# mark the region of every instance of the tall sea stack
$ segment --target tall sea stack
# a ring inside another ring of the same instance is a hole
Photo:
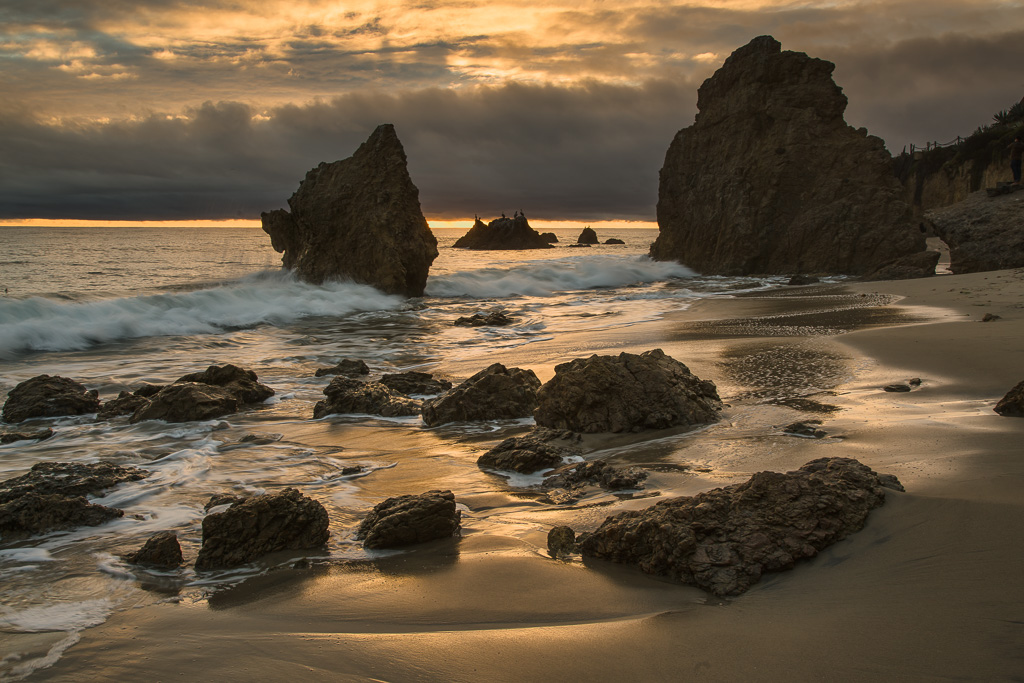
[[[780,43],[770,36],[761,36],[735,51],[698,90],[698,111],[694,125],[678,132],[668,150],[661,172],[657,213],[660,233],[649,254],[657,260],[676,260],[705,274],[727,275],[821,273],[864,275],[925,248],[924,238],[912,222],[911,207],[901,199],[902,191],[882,140],[847,125],[842,117],[848,101],[831,77],[835,64],[796,52],[782,51]],[[917,276],[929,275],[928,260],[919,258],[913,260]]]
[[[414,296],[422,296],[430,266],[438,254],[436,241],[421,211],[418,192],[408,173],[406,156],[392,124],[383,124],[378,127],[350,158],[320,165],[310,170],[288,202],[291,212],[279,209],[261,214],[263,230],[270,235],[274,250],[283,253],[283,264],[304,280],[317,285],[331,279],[348,279],[373,286],[387,293]]]

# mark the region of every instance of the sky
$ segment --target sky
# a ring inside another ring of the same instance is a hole
[[[1024,1],[921,0],[804,2],[737,0],[710,2],[630,0],[408,2],[297,0],[0,0],[0,222],[17,223],[28,219],[152,221],[222,220],[258,221],[260,212],[284,207],[307,170],[321,162],[347,158],[379,123],[393,123],[409,157],[409,169],[427,219],[444,221],[524,210],[531,219],[653,221],[659,170],[674,133],[694,122],[697,89],[732,51],[759,35],[772,34],[784,48],[835,62],[834,79],[849,98],[846,121],[884,139],[894,154],[910,143],[945,142],[970,133],[1024,97]]]

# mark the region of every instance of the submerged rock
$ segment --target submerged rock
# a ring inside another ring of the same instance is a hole
[[[122,556],[123,560],[131,564],[170,569],[176,568],[184,562],[179,542],[175,533],[170,531],[164,531],[156,534],[149,538],[139,550]]]
[[[104,461],[93,463],[53,462],[40,462],[33,465],[29,472],[23,475],[0,482],[0,503],[4,503],[29,493],[48,495],[79,496],[95,495],[122,483],[140,480],[148,476],[148,471],[136,467],[119,465]]]
[[[533,371],[516,368],[507,368],[498,362],[474,375],[439,398],[428,401],[423,406],[423,421],[428,427],[452,422],[475,421],[529,417],[537,404],[537,391],[541,383]]]
[[[588,226],[583,229],[577,240],[577,244],[585,244],[592,245],[599,244],[599,240],[595,231]]]
[[[699,379],[683,364],[655,349],[639,355],[623,353],[618,356],[593,356],[555,366],[555,376],[537,392],[538,406],[534,414],[538,425],[562,430],[566,429],[585,433],[634,431],[716,422],[721,405],[714,382]]]
[[[19,383],[9,393],[2,410],[3,420],[10,423],[17,423],[30,418],[43,417],[55,417],[96,413],[100,407],[97,391],[88,389],[77,381],[59,376],[51,376],[43,374]]]
[[[883,487],[902,489],[895,477],[882,477],[856,460],[841,458],[821,458],[788,473],[758,472],[747,482],[658,503],[646,509],[621,513],[608,517],[597,530],[582,541],[581,550],[584,555],[637,566],[646,573],[671,577],[721,596],[740,594],[758,581],[763,574],[792,568],[797,561],[814,556],[821,550],[862,528],[870,511],[885,502]]]
[[[302,494],[294,488],[287,488],[278,493],[255,496],[233,504],[223,512],[208,514],[202,522],[202,545],[194,567],[200,571],[240,566],[275,551],[318,549],[325,545],[329,537],[327,512],[319,502]]]
[[[449,538],[458,533],[462,513],[456,509],[455,495],[449,490],[433,490],[419,495],[407,495],[389,498],[375,506],[359,526],[356,536],[368,548],[374,549],[399,547],[444,538]]]
[[[994,409],[995,412],[1003,416],[1024,417],[1024,380],[1013,387],[997,404]]]
[[[83,496],[68,496],[56,494],[41,494],[32,492],[0,504],[0,536],[6,541],[59,530],[66,530],[81,526],[97,526],[106,522],[124,516],[122,510],[91,503]]]
[[[464,316],[455,320],[454,325],[457,326],[478,327],[485,326],[507,326],[514,323],[514,320],[502,311],[494,311],[485,315],[478,313],[468,317]]]
[[[391,124],[381,124],[350,158],[320,165],[310,170],[288,202],[291,211],[277,210],[261,214],[263,230],[271,236],[273,249],[283,253],[283,265],[304,280],[317,285],[332,279],[349,279],[375,287],[388,294],[422,296],[430,266],[438,254],[436,241],[421,211],[418,190],[409,176],[405,152]]]
[[[341,375],[349,377],[364,375],[368,375],[370,372],[369,368],[364,361],[356,359],[346,359],[342,360],[334,366],[325,368],[320,368],[315,371],[315,376],[318,377],[332,375]]]
[[[33,440],[41,441],[50,438],[55,433],[51,427],[33,432],[8,432],[0,433],[0,444],[10,444],[18,441]]]
[[[368,414],[389,417],[412,416],[420,414],[422,402],[396,393],[380,382],[366,383],[346,378],[336,378],[322,392],[328,397],[314,405],[314,418],[318,419],[330,414]]]
[[[432,374],[413,371],[403,373],[384,374],[379,382],[395,392],[407,395],[435,395],[449,390],[453,386],[451,382],[443,379],[434,379]]]
[[[512,218],[503,217],[494,220],[486,225],[479,219],[476,220],[474,226],[463,236],[454,243],[452,247],[483,250],[518,250],[551,248],[549,241],[532,228],[524,214],[518,214]]]
[[[902,200],[902,188],[892,172],[892,162],[882,140],[848,126],[842,118],[848,101],[832,78],[833,63],[784,50],[772,36],[761,36],[735,51],[699,89],[696,123],[678,132],[668,150],[660,176],[657,214],[660,233],[649,254],[657,260],[676,260],[704,274],[743,275],[805,272],[865,275],[900,257],[926,250],[924,238],[912,221],[912,208]]]

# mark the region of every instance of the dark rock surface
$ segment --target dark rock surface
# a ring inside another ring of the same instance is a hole
[[[325,368],[320,368],[315,371],[315,376],[318,377],[332,375],[339,375],[352,377],[356,376],[367,375],[371,372],[364,361],[356,359],[346,359],[342,360],[334,366]]]
[[[647,573],[671,577],[721,596],[743,593],[765,573],[791,569],[798,560],[808,558],[863,527],[869,512],[885,502],[884,486],[902,488],[893,477],[882,477],[854,459],[824,458],[809,462],[798,470],[786,473],[760,472],[743,483],[658,503],[646,509],[615,514],[582,541],[581,551],[586,556],[634,565]]]
[[[349,279],[373,286],[387,293],[414,296],[422,296],[430,266],[438,254],[436,241],[421,211],[418,190],[409,176],[405,152],[391,124],[382,124],[350,158],[330,163],[322,163],[308,173],[288,202],[291,211],[277,210],[261,214],[263,230],[271,236],[273,248],[283,254],[283,265],[304,280],[318,285],[329,279]]]
[[[327,398],[316,403],[314,407],[314,418],[318,419],[330,414],[368,414],[388,417],[411,416],[420,414],[422,402],[394,392],[381,382],[365,382],[339,377],[332,381],[323,391]]]
[[[617,238],[610,238],[606,240],[605,239],[604,244],[607,245],[622,245],[626,243],[622,240]]]
[[[563,557],[578,552],[579,549],[573,529],[567,526],[555,526],[549,532],[547,538],[547,547],[550,556],[556,558]]]
[[[229,364],[222,366],[209,366],[205,371],[184,375],[172,384],[162,387],[132,414],[130,422],[135,423],[145,420],[159,419],[171,422],[181,422],[211,419],[233,413],[245,406],[260,403],[274,395],[274,390],[259,382],[255,372]]]
[[[259,382],[256,372],[229,364],[222,366],[211,365],[203,372],[189,374],[181,377],[175,382],[180,383],[194,382],[225,388],[242,404],[252,404],[259,403],[274,395],[274,390]]]
[[[1024,230],[1021,230],[1022,214],[1020,195],[987,198],[983,192],[975,192],[957,204],[927,212],[926,216],[931,222],[937,235],[950,247],[950,271],[956,274],[1006,269],[1024,266]]]
[[[577,244],[588,244],[590,245],[599,244],[599,240],[595,231],[588,226],[583,229],[577,240]]]
[[[84,526],[97,526],[106,522],[124,516],[122,510],[91,503],[83,496],[68,496],[56,494],[42,494],[31,492],[0,504],[0,534],[4,541],[17,539],[32,535]]]
[[[522,436],[511,437],[504,440],[478,458],[477,465],[482,468],[509,471],[528,474],[545,469],[556,468],[563,464],[563,458],[581,454],[580,449],[551,442],[562,437],[563,432],[540,428]]]
[[[170,531],[164,531],[156,534],[149,538],[139,550],[122,556],[123,560],[131,564],[170,569],[176,568],[184,562],[179,542],[175,533]]]
[[[906,255],[869,273],[860,279],[867,281],[892,280],[911,279],[932,276],[935,272],[935,268],[941,256],[940,252],[929,250]]]
[[[435,395],[449,390],[453,386],[451,382],[443,379],[435,379],[432,374],[413,371],[403,373],[384,374],[379,382],[395,392],[407,395]]]
[[[657,213],[660,233],[650,252],[657,260],[676,260],[704,274],[740,275],[806,272],[864,275],[900,257],[925,250],[925,239],[912,221],[912,212],[893,173],[891,158],[882,140],[847,125],[842,117],[848,101],[832,79],[833,63],[785,50],[771,36],[761,36],[735,51],[698,90],[698,114],[693,125],[676,133],[661,170]]]
[[[533,371],[516,368],[506,368],[503,364],[495,363],[471,377],[440,397],[426,402],[422,410],[424,423],[429,426],[453,422],[490,420],[529,417],[537,405],[537,392],[541,383]]]
[[[1024,380],[1013,387],[997,404],[994,409],[995,412],[1003,416],[1024,417]]]
[[[884,386],[883,389],[886,392],[895,393],[906,392],[910,392],[912,388],[909,384],[895,383],[888,385]]]
[[[623,353],[618,356],[592,356],[555,366],[555,376],[538,391],[538,407],[534,414],[538,426],[586,433],[635,431],[716,422],[721,404],[714,382],[700,380],[683,364],[655,349],[639,355]]]
[[[455,242],[452,247],[485,250],[515,250],[551,248],[551,244],[530,226],[525,215],[520,214],[512,218],[503,217],[492,221],[485,225],[479,218],[469,231]]]
[[[202,522],[202,545],[194,566],[199,571],[239,566],[275,551],[317,549],[323,547],[328,539],[328,514],[318,501],[301,494],[297,489],[287,488],[278,493],[255,496],[233,504],[223,512],[208,514]]]
[[[514,319],[510,318],[504,311],[495,311],[485,315],[477,313],[472,316],[464,316],[455,320],[454,325],[457,326],[480,327],[485,326],[507,326],[514,323]]]
[[[600,460],[594,460],[564,466],[545,479],[542,485],[545,488],[553,488],[572,489],[590,485],[598,486],[608,490],[639,489],[643,488],[643,482],[648,476],[647,472],[637,467],[618,468]]]
[[[549,243],[558,243],[558,239],[554,232],[547,232],[545,233],[540,233],[540,237],[545,241]]]
[[[204,506],[204,511],[209,512],[212,508],[224,505],[229,505],[242,502],[246,499],[246,497],[225,493],[218,494],[214,494]]]
[[[821,420],[805,420],[807,421],[795,422],[790,424],[783,428],[783,433],[791,435],[813,438],[824,438],[828,433],[819,428]]]
[[[793,275],[787,283],[790,286],[800,286],[818,283],[821,280],[817,277],[808,275]]]
[[[117,398],[104,402],[97,415],[98,419],[108,420],[123,415],[132,415],[139,409],[149,404],[149,398],[125,391],[122,391]]]
[[[0,444],[10,444],[18,441],[33,440],[41,441],[50,438],[54,433],[52,428],[43,429],[31,432],[8,432],[0,433]]]
[[[460,528],[461,512],[457,510],[454,494],[449,490],[433,490],[419,495],[407,495],[389,498],[375,506],[359,526],[356,536],[368,548],[374,549],[399,547],[444,538],[449,538],[456,534]]]
[[[148,472],[139,468],[101,461],[96,463],[48,462],[37,462],[26,474],[0,482],[0,503],[4,503],[29,493],[70,496],[84,496],[95,495],[122,483],[140,480],[148,476]]]
[[[3,421],[15,423],[31,418],[40,417],[54,417],[85,414],[97,412],[100,407],[97,391],[88,389],[77,381],[59,376],[39,375],[16,385],[9,393],[2,410]]]

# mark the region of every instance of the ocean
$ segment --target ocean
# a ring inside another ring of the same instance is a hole
[[[254,370],[277,394],[258,408],[206,422],[171,424],[156,421],[130,425],[125,417],[102,422],[86,416],[31,421],[22,427],[54,427],[52,439],[0,445],[0,480],[20,476],[38,461],[107,461],[146,468],[151,475],[92,500],[127,512],[117,521],[0,545],[0,678],[20,678],[52,663],[87,630],[116,612],[162,601],[201,605],[217,592],[275,568],[265,563],[217,573],[141,571],[118,559],[160,530],[176,531],[188,562],[199,552],[204,503],[216,492],[258,493],[293,486],[323,502],[331,516],[331,538],[322,562],[373,558],[351,535],[365,511],[387,496],[447,487],[466,494],[508,493],[536,482],[528,478],[511,480],[480,472],[470,444],[526,430],[531,419],[424,427],[418,417],[390,419],[364,415],[333,415],[314,422],[311,411],[331,377],[314,378],[314,371],[350,357],[366,361],[373,374],[414,370],[447,374],[456,382],[489,365],[495,357],[531,360],[530,346],[569,335],[608,335],[686,308],[701,298],[729,296],[784,285],[785,278],[701,277],[677,263],[653,262],[645,256],[656,230],[617,230],[598,237],[623,239],[626,244],[571,248],[576,232],[556,231],[561,243],[548,250],[494,252],[452,249],[463,229],[437,229],[440,257],[432,264],[425,297],[405,300],[349,281],[310,286],[284,272],[267,236],[260,229],[42,228],[0,227],[0,391],[4,395],[19,382],[44,373],[74,378],[107,399],[145,383],[163,384],[211,365],[230,363]],[[506,328],[454,328],[456,317],[501,309],[516,320]],[[501,509],[468,524],[477,533],[516,525],[516,509],[503,518]],[[343,466],[364,465],[359,475],[343,475]]]

